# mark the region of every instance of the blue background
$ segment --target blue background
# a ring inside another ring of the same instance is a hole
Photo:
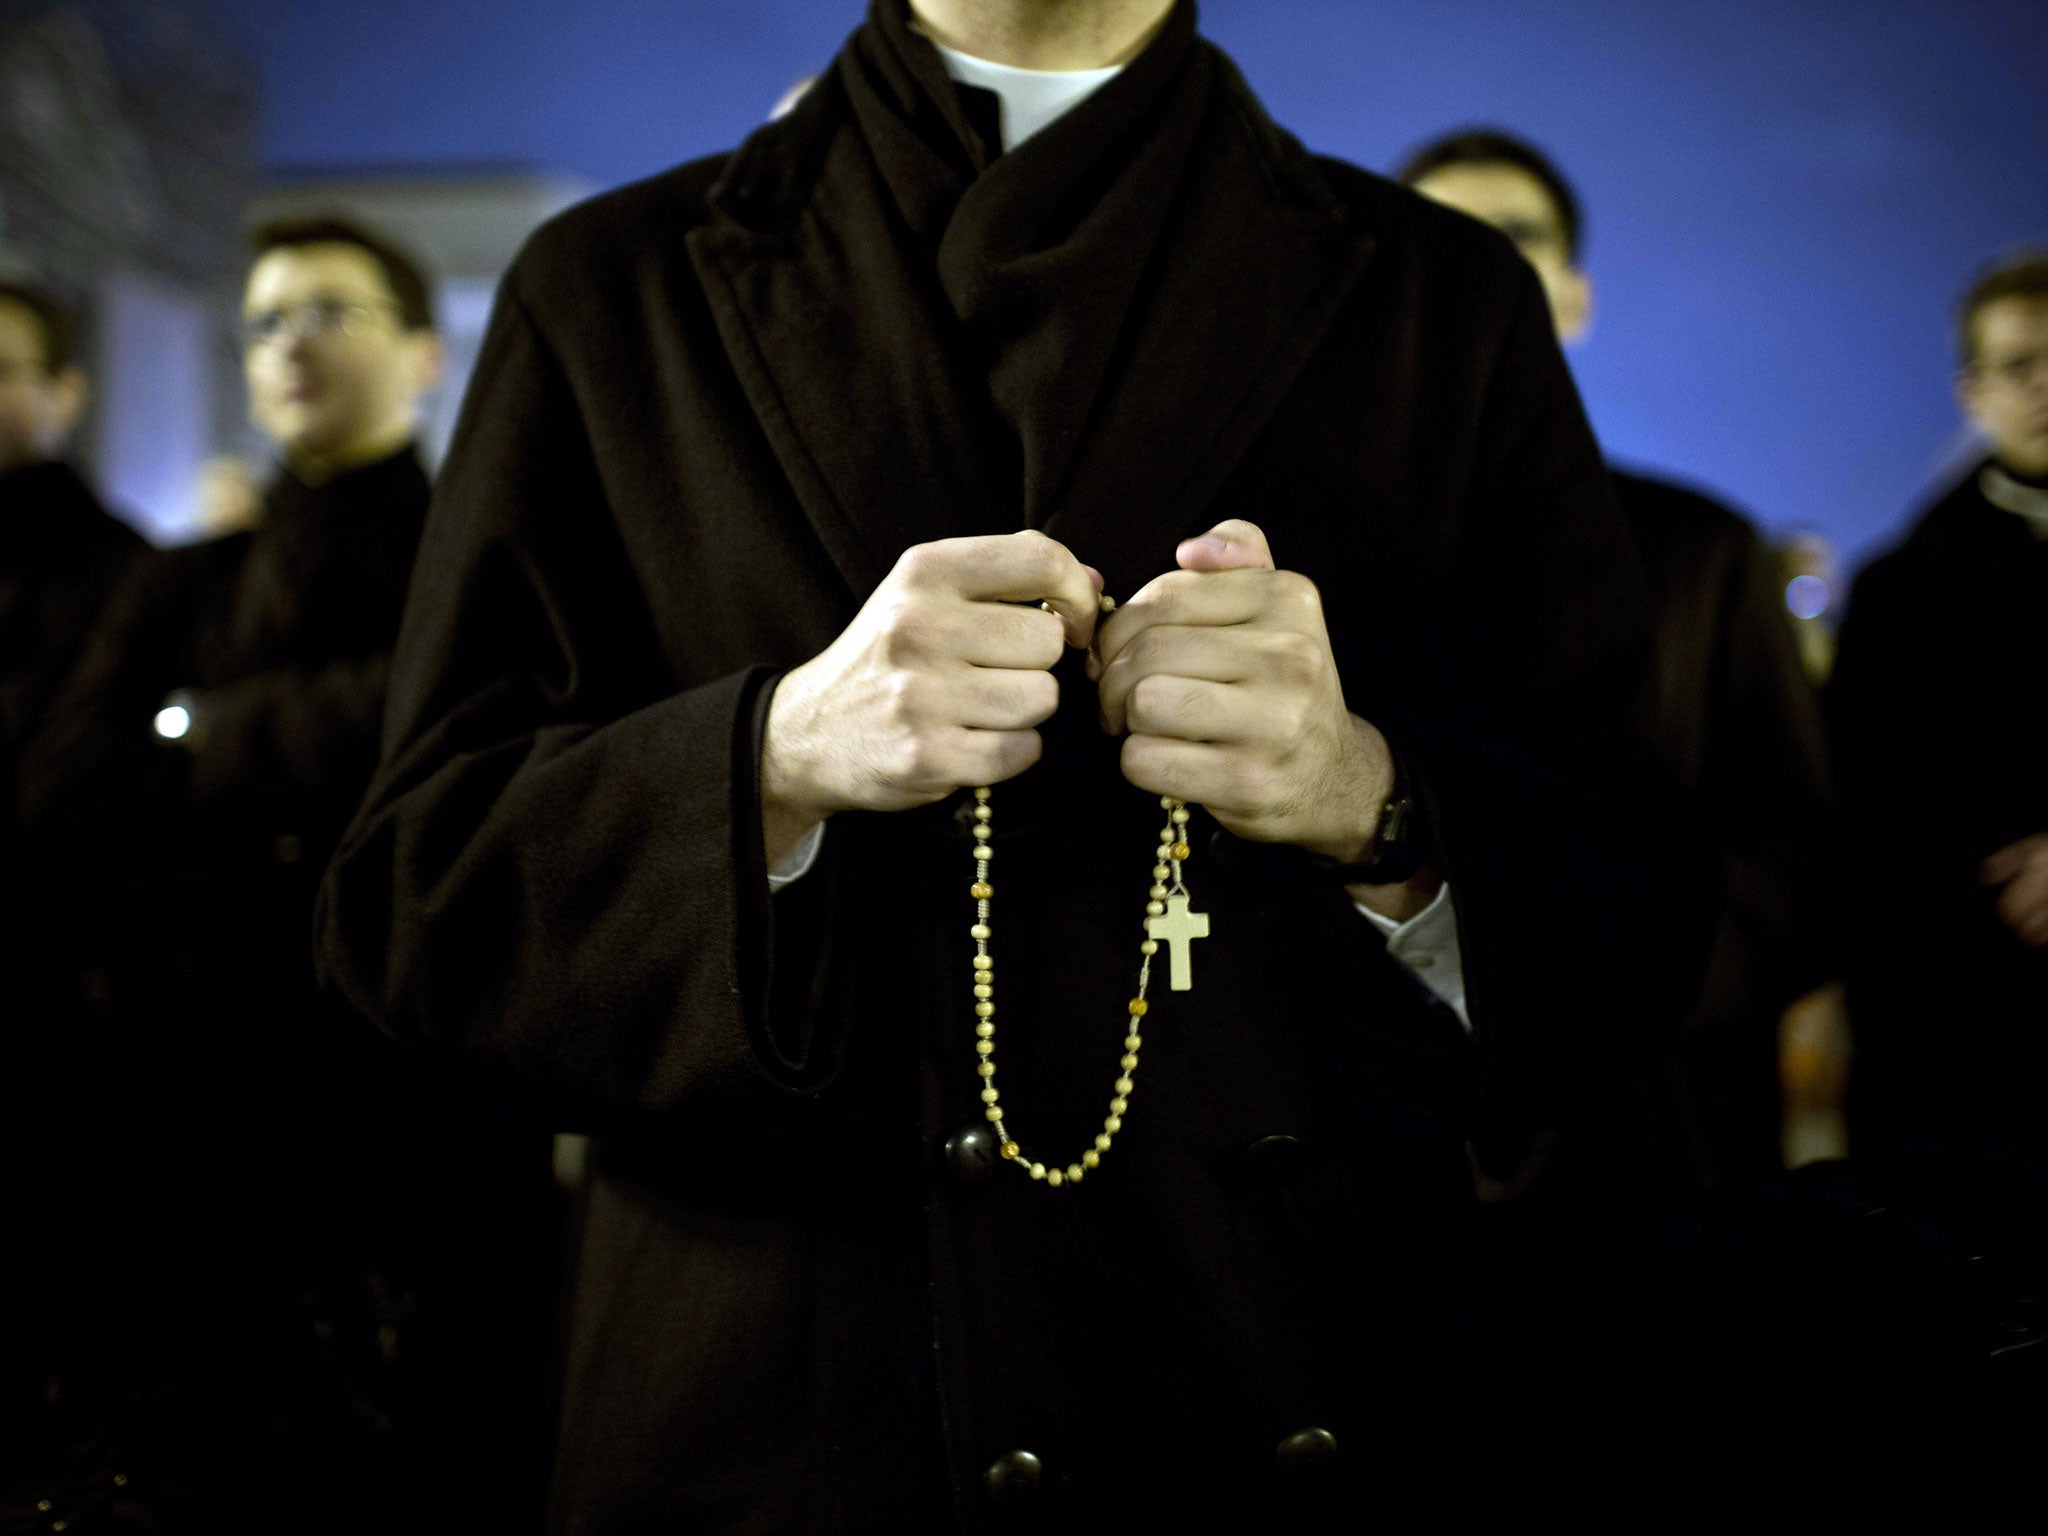
[[[1714,487],[1772,529],[1817,528],[1857,560],[1888,538],[1967,446],[1951,396],[1953,300],[1978,266],[2016,243],[2048,241],[2048,7],[2039,0],[1851,0],[1782,4],[1743,0],[1665,7],[1638,0],[1205,0],[1203,29],[1235,56],[1275,116],[1314,147],[1383,171],[1421,138],[1475,120],[1502,124],[1546,146],[1580,188],[1598,301],[1593,333],[1572,357],[1596,427],[1612,454]],[[822,66],[863,11],[858,0],[210,0],[257,59],[265,91],[263,155],[272,167],[405,165],[516,160],[613,184],[734,143],[795,79]]]

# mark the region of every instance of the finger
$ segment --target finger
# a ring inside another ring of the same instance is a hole
[[[1126,781],[1149,793],[1173,796],[1224,814],[1252,809],[1242,803],[1251,797],[1242,766],[1231,748],[1145,735],[1132,735],[1124,741],[1119,762]]]
[[[1261,674],[1265,648],[1255,631],[1247,628],[1204,628],[1185,626],[1162,626],[1145,629],[1120,650],[1112,662],[1098,669],[1098,704],[1106,726],[1115,734],[1126,729],[1125,715],[1130,690],[1145,676],[1162,673],[1219,683],[1237,683],[1251,680]]]
[[[1176,561],[1182,570],[1209,572],[1237,569],[1276,569],[1266,536],[1257,525],[1243,519],[1226,519],[1201,536],[1181,542],[1176,551]]]
[[[943,620],[950,654],[972,665],[991,668],[1048,670],[1057,664],[1066,649],[1066,630],[1059,617],[1031,605],[978,602],[962,605]]]
[[[1091,640],[1099,610],[1097,587],[1088,570],[1066,547],[1032,529],[1009,535],[969,537],[936,541],[907,549],[892,574],[912,587],[944,590],[971,600],[1047,604],[1061,620],[1068,644],[1085,647]]]
[[[990,785],[1012,779],[1038,762],[1043,749],[1042,739],[1036,730],[980,730],[963,728],[944,735],[944,753],[948,768],[945,778],[948,789]]]
[[[1998,850],[1984,859],[1979,872],[1981,882],[1988,885],[2003,885],[2019,873],[2026,863],[2024,845],[2014,844]]]
[[[1317,635],[1324,633],[1319,595],[1313,582],[1297,573],[1246,569],[1205,573],[1170,572],[1149,582],[1103,622],[1096,641],[1096,653],[1105,666],[1142,630],[1159,624],[1223,626],[1264,623]]]
[[[1140,679],[1130,693],[1123,725],[1132,733],[1200,743],[1239,743],[1273,738],[1281,733],[1278,712],[1254,688],[1153,672]]]
[[[1028,730],[1045,722],[1058,710],[1059,686],[1050,672],[1043,670],[1016,670],[973,667],[961,669],[961,675],[953,681],[954,696],[948,710],[952,723],[975,730],[990,731]]]

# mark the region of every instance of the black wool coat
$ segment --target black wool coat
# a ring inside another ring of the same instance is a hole
[[[770,902],[757,814],[758,745],[776,677],[825,648],[909,544],[962,529],[966,493],[916,456],[920,380],[895,339],[941,298],[916,258],[879,265],[858,234],[881,195],[839,73],[737,151],[598,198],[540,231],[507,278],[428,525],[395,662],[383,766],[322,892],[328,978],[382,1026],[599,1139],[568,1356],[553,1521],[575,1532],[1040,1529],[1265,1529],[1333,1517],[1510,1415],[1451,1377],[1477,1150],[1489,1194],[1518,1190],[1574,1113],[1590,1063],[1638,1050],[1685,1006],[1707,931],[1701,866],[1649,763],[1647,602],[1533,277],[1502,239],[1350,166],[1307,156],[1215,54],[1216,83],[1110,356],[1098,358],[1122,407],[1086,421],[1040,524],[1126,594],[1172,564],[1175,542],[1235,514],[1264,526],[1279,560],[1320,583],[1349,702],[1395,739],[1426,804],[1458,902],[1475,1037],[1395,967],[1340,888],[1196,823],[1189,884],[1213,923],[1190,994],[1157,993],[1129,1123],[1097,1174],[1059,1191],[1029,1181],[987,1144],[971,1051],[969,848],[957,799],[912,814],[835,816],[820,867]],[[1005,1103],[1049,1159],[1080,1156],[1115,1076],[1159,806],[1122,782],[1080,669],[1067,666],[1041,765],[996,791]]]
[[[2022,519],[1986,500],[1975,468],[1925,509],[1904,541],[1864,569],[1855,580],[1825,701],[1852,834],[1849,998],[1857,1042],[1851,1104],[1854,1131],[1873,1148],[1931,1132],[2048,1146],[2048,1119],[2038,1087],[2048,1066],[2048,951],[2026,948],[1995,915],[1996,892],[1979,877],[1982,861],[2001,846],[2048,831],[2048,573],[2048,545]]]
[[[1782,1165],[1777,1047],[1778,1017],[1799,993],[1825,978],[1820,916],[1834,822],[1833,795],[1818,696],[1801,663],[1784,605],[1780,564],[1745,517],[1706,495],[1659,478],[1616,469],[1612,478],[1618,505],[1650,586],[1659,658],[1658,740],[1667,766],[1696,799],[1726,862],[1726,899],[1703,992],[1671,1052],[1681,1114],[1658,1130],[1679,1133],[1682,1173],[1718,1186],[1767,1176]]]

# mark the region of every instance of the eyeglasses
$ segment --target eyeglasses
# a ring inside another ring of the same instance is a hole
[[[281,306],[245,317],[242,329],[245,346],[252,349],[283,339],[306,339],[336,331],[353,336],[370,332],[382,314],[398,309],[392,300],[363,301],[323,295],[300,303]]]

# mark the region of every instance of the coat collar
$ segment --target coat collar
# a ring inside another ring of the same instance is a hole
[[[809,520],[858,599],[866,598],[909,544],[965,533],[1007,531],[1020,525],[1017,490],[1001,482],[1015,469],[950,397],[959,368],[875,373],[890,315],[916,315],[944,335],[943,298],[931,277],[884,261],[854,270],[844,234],[852,197],[874,173],[835,73],[827,73],[788,117],[755,133],[736,153],[710,194],[712,218],[687,236],[687,250],[735,372]],[[1364,266],[1373,241],[1356,229],[1300,144],[1272,123],[1228,60],[1217,54],[1218,85],[1137,300],[1127,315],[1100,399],[1118,407],[1090,415],[1042,525],[1125,593],[1170,563],[1173,542],[1204,525],[1216,492],[1290,388]],[[948,422],[907,453],[900,421]]]

